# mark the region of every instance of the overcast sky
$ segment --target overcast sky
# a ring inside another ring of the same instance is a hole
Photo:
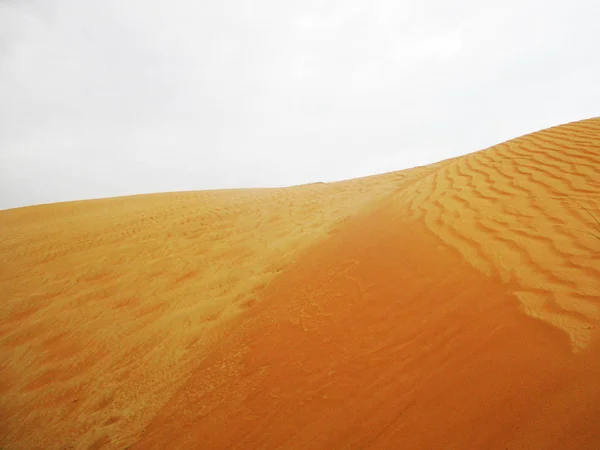
[[[289,185],[345,179],[412,167],[475,151],[523,134],[558,124],[600,115],[600,1],[554,0],[453,1],[439,0],[340,1],[222,0],[0,0],[0,209],[40,203],[164,191]]]

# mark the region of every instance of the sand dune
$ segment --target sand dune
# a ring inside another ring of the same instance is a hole
[[[600,218],[600,119],[592,119],[540,131],[473,154],[419,168],[337,183],[318,183],[290,188],[169,193],[47,205],[0,211],[0,447],[33,449],[224,448],[600,448],[600,343],[600,226],[592,216]]]

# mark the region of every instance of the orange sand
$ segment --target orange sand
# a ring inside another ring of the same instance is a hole
[[[212,448],[557,448],[600,448],[600,237],[600,227],[590,215],[600,216],[600,118],[548,129],[472,154],[420,168],[349,181],[287,188],[161,194],[36,206],[0,212],[0,447],[33,449]]]

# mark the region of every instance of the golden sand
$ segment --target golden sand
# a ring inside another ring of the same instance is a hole
[[[33,449],[214,448],[600,448],[600,382],[600,226],[593,217],[600,218],[600,118],[548,129],[475,153],[428,166],[349,181],[275,189],[253,189],[158,194],[36,206],[0,212],[0,447]]]

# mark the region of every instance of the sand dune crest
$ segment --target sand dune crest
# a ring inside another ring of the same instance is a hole
[[[600,218],[600,119],[592,119],[537,132],[469,155],[415,169],[335,183],[319,183],[289,188],[171,193],[54,204],[0,211],[0,293],[0,445],[9,448],[194,448],[201,444],[213,448],[397,448],[399,443],[411,448],[598,448],[600,439],[594,420],[600,416],[598,324],[600,320],[600,241],[594,216]]]

